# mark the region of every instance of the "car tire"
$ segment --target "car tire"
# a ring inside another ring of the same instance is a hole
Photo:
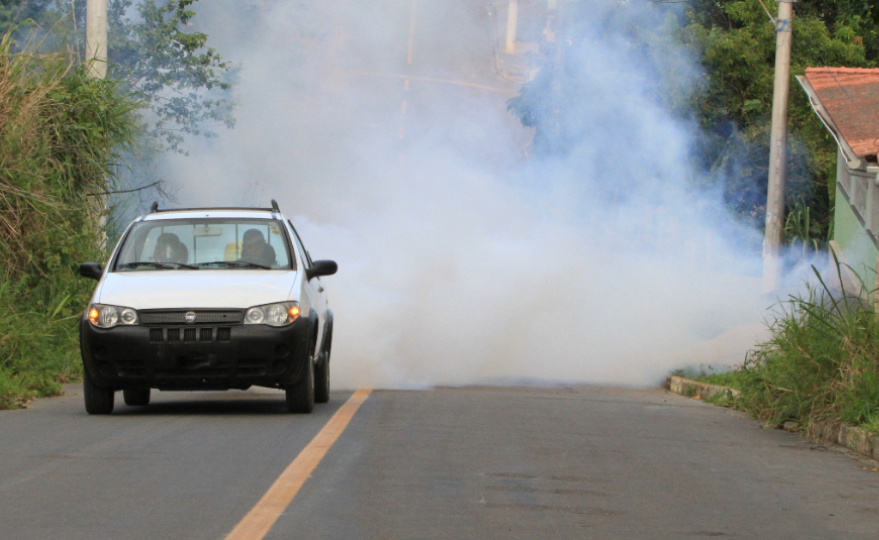
[[[288,412],[293,413],[310,413],[314,410],[315,398],[314,376],[315,372],[313,358],[309,355],[306,360],[305,373],[296,384],[286,387],[286,404]]]
[[[327,403],[330,398],[330,359],[332,343],[332,331],[331,327],[326,340],[325,349],[321,360],[315,367],[315,401],[318,403]]]
[[[114,408],[114,403],[115,391],[111,388],[105,388],[97,385],[90,376],[87,369],[84,369],[83,381],[85,408],[87,413],[91,415],[103,414],[101,415],[111,414]]]
[[[144,389],[123,389],[123,395],[124,403],[128,406],[147,406],[150,401],[150,388]]]
[[[315,403],[328,403],[330,396],[330,366],[329,359],[325,359],[315,366]]]

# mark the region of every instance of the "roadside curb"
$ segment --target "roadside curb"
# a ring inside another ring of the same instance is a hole
[[[864,429],[832,421],[823,421],[813,420],[809,425],[804,434],[811,439],[818,441],[827,441],[837,444],[862,455],[879,461],[879,435],[871,433]],[[739,396],[740,392],[728,387],[703,383],[677,376],[669,375],[666,380],[665,388],[671,392],[695,399],[707,399],[719,393],[726,393],[733,398]],[[785,431],[795,431],[797,427],[788,428],[788,424],[796,424],[786,422],[784,427]]]
[[[728,387],[698,382],[678,376],[671,375],[666,378],[665,388],[670,391],[681,395],[687,397],[702,399],[708,399],[720,393],[726,393],[731,397],[736,397],[740,394],[738,391]]]
[[[830,421],[812,421],[806,430],[806,434],[812,439],[829,441],[876,460],[879,460],[879,436],[861,428]]]

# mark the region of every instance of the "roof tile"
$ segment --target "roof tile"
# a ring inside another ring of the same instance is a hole
[[[806,69],[806,77],[847,143],[858,157],[862,157],[879,153],[879,69],[835,67],[811,67]]]

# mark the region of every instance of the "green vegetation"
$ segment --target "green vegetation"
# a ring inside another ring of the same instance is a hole
[[[721,374],[700,373],[695,380],[727,386],[740,391],[740,396],[723,404],[731,405],[775,426],[790,420],[806,426],[815,421],[843,422],[879,431],[879,377],[879,316],[873,308],[858,297],[838,293],[834,296],[822,280],[822,288],[810,288],[803,296],[793,296],[779,307],[779,312],[770,327],[772,337],[752,351],[740,369]]]
[[[117,81],[126,94],[137,94],[150,114],[144,116],[145,126],[141,133],[149,139],[139,143],[181,152],[185,135],[214,136],[211,126],[220,123],[232,128],[234,123],[230,93],[234,70],[214,49],[207,47],[208,35],[193,29],[195,13],[192,8],[197,0],[108,0],[108,76]],[[67,50],[81,62],[85,60],[86,0],[0,0],[0,33],[18,24],[17,38],[36,28],[45,37],[42,49]]]
[[[120,187],[127,189],[154,184],[155,178],[138,176],[121,165],[122,160],[140,160],[141,169],[153,170],[143,163],[165,149],[182,152],[183,135],[211,136],[210,122],[233,124],[229,96],[231,67],[206,45],[207,36],[192,29],[192,0],[109,0],[108,81],[87,78],[84,62],[86,0],[0,0],[0,200],[0,255],[6,261],[0,275],[0,409],[19,406],[31,398],[57,394],[61,383],[81,377],[77,323],[95,283],[77,277],[79,262],[104,260],[103,234],[113,234],[114,215],[106,216],[102,194]],[[105,231],[98,225],[106,218]]]
[[[106,191],[118,162],[118,155],[134,139],[137,103],[120,92],[118,82],[88,78],[83,67],[73,68],[64,55],[37,55],[31,50],[13,54],[9,34],[0,40],[0,255],[5,263],[0,278],[0,408],[13,407],[32,397],[58,394],[61,382],[78,378],[82,367],[78,357],[78,319],[95,283],[76,277],[79,262],[103,260],[97,219],[104,208],[98,195]]]
[[[631,13],[622,31],[626,37],[625,52],[631,60],[655,69],[642,91],[692,125],[695,143],[690,157],[693,183],[706,189],[720,188],[730,211],[756,228],[764,227],[776,37],[774,27],[759,0],[690,0],[684,4],[659,2],[625,5]],[[582,74],[592,69],[588,52],[597,27],[620,28],[615,14],[621,6],[598,14],[592,2],[567,2],[563,16],[562,55],[547,49],[539,60],[544,67],[508,106],[525,125],[536,127],[534,150],[537,155],[555,155],[575,151],[581,139],[588,139],[590,132],[582,128],[589,113],[582,96],[591,94]],[[791,79],[787,194],[787,213],[792,217],[785,228],[787,240],[807,254],[825,246],[831,232],[835,191],[836,144],[811,108],[797,81]],[[796,3],[793,21],[792,76],[803,75],[807,66],[875,67],[879,48],[879,28],[874,21],[879,12],[874,3],[857,0],[818,0]],[[689,50],[704,70],[694,77],[682,68],[681,50]],[[778,10],[776,2],[764,2],[773,10]]]
[[[699,54],[705,73],[692,97],[691,107],[703,133],[693,158],[709,173],[706,182],[723,182],[726,202],[734,212],[761,228],[764,223],[776,38],[773,25],[758,0],[694,0],[685,14],[686,22],[680,38]],[[790,95],[787,206],[787,213],[801,223],[797,227],[790,222],[785,230],[788,242],[799,241],[803,247],[824,247],[832,222],[835,185],[836,144],[814,112],[798,82],[792,78]],[[853,0],[819,0],[794,4],[791,76],[803,75],[808,66],[874,67],[879,47],[879,33],[872,19],[874,14],[867,3]],[[769,9],[778,9],[774,2]]]

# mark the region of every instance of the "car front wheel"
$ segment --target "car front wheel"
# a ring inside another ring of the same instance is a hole
[[[324,352],[321,359],[315,367],[315,401],[318,403],[327,403],[330,398],[330,361],[332,342],[332,327],[330,327],[324,346]]]
[[[89,374],[87,369],[84,370],[83,382],[85,407],[87,414],[110,414],[113,410],[115,393],[113,389],[101,387],[94,383]]]
[[[323,361],[322,361],[314,368],[315,376],[315,401],[318,403],[326,403],[329,401],[330,393],[330,364],[328,359]]]
[[[289,413],[310,413],[314,410],[315,399],[314,376],[314,363],[312,357],[309,356],[306,361],[305,373],[296,384],[291,385],[286,388],[286,405]]]

